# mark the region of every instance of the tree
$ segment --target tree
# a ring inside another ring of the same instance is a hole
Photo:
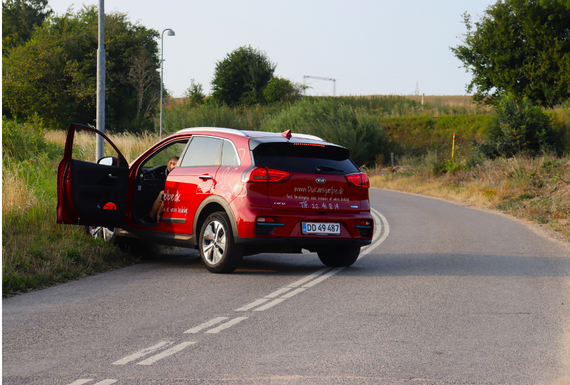
[[[508,94],[502,94],[497,98],[496,114],[488,130],[486,141],[479,147],[486,156],[493,158],[500,156],[510,157],[519,154],[524,154],[535,156],[555,149],[556,135],[552,127],[551,118],[538,106],[534,105],[528,98],[520,99]]]
[[[137,105],[136,110],[136,119],[139,123],[137,128],[142,128],[144,123],[150,116],[160,97],[160,86],[159,79],[156,75],[156,63],[153,59],[150,53],[143,48],[141,48],[138,55],[133,58],[131,69],[129,73],[129,82],[136,92]]]
[[[263,93],[264,99],[269,103],[282,102],[280,101],[288,102],[292,102],[299,99],[301,97],[304,89],[308,87],[301,84],[294,83],[287,79],[277,77],[273,77],[267,86],[264,88]]]
[[[53,12],[48,5],[48,0],[6,0],[2,5],[2,56],[6,55],[10,49],[14,48],[23,44],[29,40],[35,27],[41,26],[46,18]]]
[[[224,60],[217,62],[214,77],[212,81],[212,97],[216,102],[230,105],[236,105],[240,104],[251,105],[263,102],[263,90],[270,81],[273,75],[276,65],[270,62],[265,53],[250,46],[243,46],[228,54]]]
[[[493,103],[501,92],[507,92],[521,99],[526,97],[535,103],[545,106],[552,106],[570,97],[570,0],[505,0],[500,1],[486,9],[484,16],[473,24],[470,15],[464,13],[464,20],[467,30],[463,44],[451,49],[457,58],[463,62],[466,69],[474,75],[466,89],[468,93],[475,91],[474,100]]]
[[[96,87],[98,32],[98,11],[93,5],[84,8],[75,15],[70,14],[60,17],[49,18],[43,25],[35,30],[27,43],[11,50],[9,55],[3,58],[3,114],[23,120],[35,113],[52,127],[64,128],[72,121],[93,123],[96,115]],[[158,99],[156,95],[160,88],[157,31],[129,22],[125,14],[114,13],[105,15],[106,81],[106,126],[116,131],[135,130],[153,126],[148,112],[155,108]]]
[[[203,92],[203,86],[199,83],[195,83],[194,79],[191,79],[191,85],[186,91],[184,95],[188,100],[189,105],[194,106],[198,106],[204,104],[206,96]]]

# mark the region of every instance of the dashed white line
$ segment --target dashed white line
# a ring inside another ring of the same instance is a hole
[[[218,317],[214,319],[213,319],[202,324],[196,327],[190,329],[184,332],[185,333],[197,333],[204,329],[208,328],[217,324],[225,320],[229,319],[229,317]]]
[[[290,298],[306,290],[305,288],[298,288],[282,296],[282,298]]]
[[[107,380],[103,380],[92,385],[110,385],[118,381],[119,380],[113,379],[105,379]],[[93,379],[79,379],[68,385],[82,385],[95,380]]]
[[[217,327],[213,329],[208,330],[206,333],[214,334],[218,333],[223,330],[231,327],[246,319],[248,319],[248,317],[238,317]]]
[[[255,301],[238,309],[234,310],[237,311],[246,311],[251,309],[255,307],[268,301],[268,299],[263,298]]]
[[[151,347],[142,350],[133,354],[122,359],[112,363],[112,365],[123,365],[130,362],[138,359],[139,358],[154,352],[166,346],[170,345],[174,343],[173,341],[163,341]]]
[[[163,352],[158,354],[136,364],[139,365],[150,365],[164,358],[174,354],[182,350],[191,345],[197,343],[194,341],[187,341],[189,342],[184,342],[173,347]]]
[[[280,289],[279,289],[274,292],[270,294],[265,296],[265,298],[269,298],[268,299],[277,297],[286,292],[292,289],[291,287],[284,287]]]
[[[312,287],[330,277],[334,275],[340,271],[344,269],[344,267],[340,267],[332,270],[328,272],[324,275],[304,285],[303,284],[303,288],[308,288]]]
[[[268,309],[286,300],[286,298],[278,298],[254,310],[255,311],[263,311]]]
[[[328,268],[323,268],[311,274],[310,275],[288,285],[287,286],[287,287],[292,288],[298,287],[299,286],[322,274],[331,269],[327,267]]]

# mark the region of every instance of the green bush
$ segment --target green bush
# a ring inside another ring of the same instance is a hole
[[[42,121],[35,116],[33,120],[25,123],[19,123],[14,120],[2,118],[2,137],[3,157],[12,158],[17,161],[21,161],[33,158],[44,151],[47,147],[46,141],[43,137]]]
[[[277,77],[273,77],[267,86],[263,90],[263,94],[264,98],[267,103],[288,102],[293,102],[301,98],[304,87],[305,86],[294,83],[287,79]]]
[[[552,120],[540,107],[535,105],[527,98],[521,100],[511,95],[502,94],[499,98],[496,110],[497,114],[490,125],[485,142],[481,144],[481,151],[491,159],[500,156],[511,157],[518,154],[525,154],[536,156],[555,149],[556,134],[552,127]]]
[[[199,83],[195,83],[194,79],[191,79],[191,85],[186,91],[184,95],[187,99],[190,106],[199,106],[205,103],[206,96],[203,91],[203,86]]]
[[[215,106],[207,103],[199,107],[178,106],[168,109],[163,118],[164,130],[166,134],[171,134],[181,129],[192,127],[222,127],[240,129],[248,129],[241,122],[234,112],[232,108],[225,106]]]
[[[391,145],[377,119],[367,114],[362,113],[334,98],[305,98],[300,101],[287,107],[278,115],[267,120],[262,127],[263,131],[281,132],[289,130],[295,133],[300,133],[316,135],[328,141],[339,144],[349,149],[352,159],[359,165],[374,165],[379,154],[385,159],[390,159]]]

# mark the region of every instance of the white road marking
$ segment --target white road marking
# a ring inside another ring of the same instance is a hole
[[[302,279],[287,285],[287,287],[292,288],[298,287],[299,286],[312,279],[320,275],[329,270],[331,269],[327,267],[319,270]]]
[[[137,359],[160,349],[173,343],[175,343],[172,341],[163,341],[151,347],[142,350],[133,354],[122,359],[112,363],[112,365],[123,365],[129,362],[133,361]]]
[[[344,269],[344,267],[340,267],[332,270],[328,272],[324,275],[304,285],[303,288],[308,288],[312,287],[330,277],[334,275],[340,271]]]
[[[290,298],[306,290],[305,288],[297,288],[297,289],[282,296],[281,298]]]
[[[386,218],[378,211],[374,209],[371,209],[371,213],[375,219],[375,223],[380,227],[380,231],[383,232],[382,236],[378,237],[376,230],[373,237],[373,242],[369,245],[365,247],[363,251],[362,250],[358,259],[363,257],[371,252],[382,243],[386,240],[389,235],[390,231],[390,227],[388,222]],[[382,223],[380,226],[380,221]]]
[[[189,342],[184,342],[173,347],[165,351],[147,359],[136,364],[139,365],[150,365],[164,358],[174,354],[182,350],[191,345],[197,343],[194,341],[187,341]]]
[[[93,381],[93,379],[79,379],[67,385],[82,385],[87,383],[91,381]]]
[[[113,379],[108,379],[101,381],[94,384],[92,385],[110,385],[118,381],[119,380]]]
[[[286,300],[286,298],[278,298],[254,310],[255,311],[263,311],[268,309]]]
[[[216,328],[207,331],[206,333],[214,334],[218,333],[223,330],[231,327],[237,324],[246,319],[248,319],[248,317],[238,317],[234,319],[221,325]]]
[[[204,329],[208,328],[217,324],[225,320],[229,319],[229,317],[220,317],[213,319],[202,324],[196,327],[190,329],[184,332],[185,333],[197,333]]]
[[[251,309],[263,303],[264,303],[269,300],[267,299],[263,299],[263,298],[255,301],[238,309],[234,310],[237,311],[246,311]]]
[[[265,296],[265,298],[269,298],[268,299],[277,297],[286,292],[292,289],[290,288],[292,287],[284,287],[270,294]]]

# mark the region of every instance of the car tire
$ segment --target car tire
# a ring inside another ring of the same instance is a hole
[[[317,253],[319,258],[324,265],[331,267],[345,267],[350,266],[357,261],[360,251],[360,246],[343,246],[339,247],[333,247],[319,250]]]
[[[222,212],[215,212],[207,217],[203,224],[200,232],[199,245],[200,254],[203,262],[209,271],[215,273],[230,273],[236,270],[243,258],[243,248],[235,244],[232,231],[228,215]]]
[[[116,243],[118,237],[116,233],[114,228],[110,228],[99,226],[86,226],[85,228],[88,235],[95,239],[99,238],[103,238],[107,242]]]

